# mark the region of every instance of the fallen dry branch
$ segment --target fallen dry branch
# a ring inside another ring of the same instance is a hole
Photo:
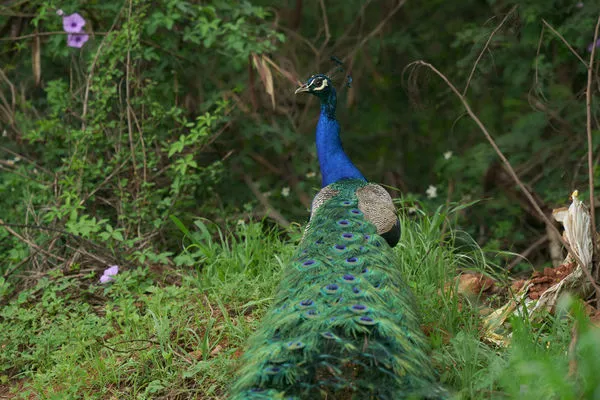
[[[0,226],[2,226],[12,235],[32,248],[48,257],[53,258],[59,261],[63,262],[67,261],[65,259],[57,255],[51,253],[42,248],[25,237],[21,235],[12,229],[8,226],[0,219]]]
[[[530,280],[517,282],[515,285],[517,292],[506,304],[487,316],[484,320],[484,340],[499,346],[506,346],[510,341],[510,333],[504,334],[503,325],[510,316],[514,314],[522,315],[527,314],[530,318],[534,319],[544,314],[555,310],[560,298],[567,293],[584,298],[591,294],[593,286],[587,278],[584,271],[590,267],[592,262],[592,237],[589,230],[590,222],[590,214],[586,207],[578,198],[577,191],[572,194],[572,203],[568,209],[564,208],[554,210],[553,214],[556,220],[562,223],[565,229],[565,240],[569,242],[572,251],[558,268],[547,268],[543,271],[536,272]],[[574,262],[575,255],[584,264]]]

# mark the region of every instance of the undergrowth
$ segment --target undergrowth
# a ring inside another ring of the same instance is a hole
[[[23,398],[117,398],[121,399],[176,398],[224,399],[247,337],[253,332],[270,302],[280,276],[301,235],[300,229],[291,230],[291,242],[258,223],[238,224],[233,232],[223,233],[213,226],[197,220],[197,229],[183,232],[187,251],[203,254],[202,262],[195,268],[150,267],[134,264],[126,267],[107,284],[99,284],[97,273],[83,274],[73,271],[58,271],[39,280],[36,286],[23,291],[0,311],[0,394]],[[560,312],[541,321],[530,321],[525,317],[514,318],[512,344],[508,349],[494,347],[482,341],[481,311],[486,299],[468,298],[457,294],[454,279],[459,271],[466,270],[494,274],[478,247],[457,233],[443,228],[447,213],[440,208],[430,216],[424,213],[402,219],[402,238],[396,250],[401,260],[400,266],[418,301],[424,329],[432,343],[432,357],[441,379],[457,399],[506,398],[536,399],[545,398],[567,399],[594,398],[596,387],[595,372],[599,366],[600,338],[597,331],[590,328],[579,303],[568,299],[564,301]],[[568,352],[574,320],[580,325],[577,348]],[[576,368],[569,374],[569,357],[575,361]]]
[[[18,398],[98,398],[141,399],[162,397],[173,398],[222,398],[241,348],[268,303],[282,267],[282,262],[289,257],[293,247],[276,238],[274,233],[265,235],[260,224],[240,225],[234,235],[228,235],[224,242],[216,242],[192,233],[193,247],[206,255],[196,269],[169,269],[162,266],[152,267],[136,266],[126,267],[107,285],[99,284],[97,274],[82,275],[72,271],[62,271],[40,280],[35,287],[22,291],[18,297],[0,310],[0,378],[6,389]]]
[[[424,207],[402,219],[403,236],[397,248],[403,273],[415,293],[440,379],[458,399],[504,398],[559,399],[600,398],[595,378],[600,350],[598,334],[587,321],[580,301],[564,298],[559,311],[540,320],[522,315],[511,320],[512,346],[497,348],[483,340],[482,315],[507,298],[458,295],[455,277],[466,270],[488,275],[509,287],[509,277],[488,260],[505,263],[517,253],[547,233],[502,173],[493,153],[458,105],[452,106],[436,80],[419,81],[420,93],[406,93],[401,71],[410,60],[425,58],[452,72],[452,79],[470,83],[463,89],[484,121],[497,132],[498,142],[548,211],[588,178],[581,171],[584,67],[553,31],[565,36],[579,53],[586,54],[598,9],[594,2],[530,2],[513,9],[513,2],[406,2],[328,2],[327,7],[293,8],[292,2],[244,1],[130,0],[82,1],[24,0],[0,8],[0,157],[0,397],[69,399],[224,398],[244,344],[269,305],[280,275],[302,232],[288,221],[305,214],[317,182],[313,136],[315,103],[291,100],[297,78],[329,69],[328,59],[333,52],[351,63],[355,89],[341,92],[339,112],[347,149],[372,179],[402,189],[403,195],[424,201]],[[82,48],[69,48],[62,16],[80,12],[89,39]],[[453,201],[466,203],[485,198],[480,208],[423,210]],[[113,264],[121,267],[113,282],[99,284],[100,272]],[[550,263],[544,246],[529,257],[536,266]],[[503,28],[493,32],[496,21],[510,15]],[[512,271],[529,271],[532,266],[522,261]],[[287,240],[272,225],[287,228]]]

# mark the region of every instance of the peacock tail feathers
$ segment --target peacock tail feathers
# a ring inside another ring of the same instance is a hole
[[[313,212],[308,228],[286,271],[271,309],[261,323],[242,359],[243,365],[232,391],[232,399],[363,399],[444,398],[445,394],[438,386],[427,352],[427,342],[420,329],[414,298],[398,272],[398,261],[388,243],[378,234],[376,226],[365,215],[358,193],[370,184],[361,179],[344,179],[323,188],[328,194]]]
[[[398,261],[390,247],[398,243],[400,228],[391,197],[383,188],[367,181],[342,148],[339,124],[335,118],[336,92],[327,75],[317,74],[297,89],[295,93],[311,93],[321,100],[321,111],[316,131],[317,154],[322,177],[322,190],[314,197],[310,221],[298,249],[286,270],[273,305],[250,342],[237,380],[232,389],[232,400],[251,399],[443,399],[447,394],[438,386],[427,352],[427,342],[420,329],[414,298],[399,274]]]

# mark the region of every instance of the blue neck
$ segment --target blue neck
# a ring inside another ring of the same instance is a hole
[[[346,154],[343,149],[339,134],[340,130],[339,124],[335,117],[336,97],[333,91],[327,99],[321,99],[321,111],[316,130],[316,139],[317,153],[322,176],[322,188],[341,179],[359,179],[366,180]]]

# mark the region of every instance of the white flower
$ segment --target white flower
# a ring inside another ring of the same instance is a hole
[[[431,199],[436,198],[437,196],[437,189],[435,186],[431,185],[427,188],[426,193],[428,198]]]
[[[284,197],[288,197],[290,193],[290,188],[288,187],[283,187],[281,191],[281,195]]]
[[[443,156],[445,160],[449,160],[452,156],[453,155],[452,151],[447,151],[443,153]]]
[[[307,173],[306,174],[306,178],[313,178],[317,175],[316,174],[315,172],[309,172]]]
[[[272,191],[266,191],[268,192],[264,192],[263,195],[266,197],[270,197],[272,193],[270,192]]]
[[[415,214],[417,212],[417,208],[413,206],[409,207],[408,208],[408,213],[411,214]]]
[[[243,219],[239,219],[237,222],[238,227],[239,226],[241,226],[245,225],[245,221]]]

